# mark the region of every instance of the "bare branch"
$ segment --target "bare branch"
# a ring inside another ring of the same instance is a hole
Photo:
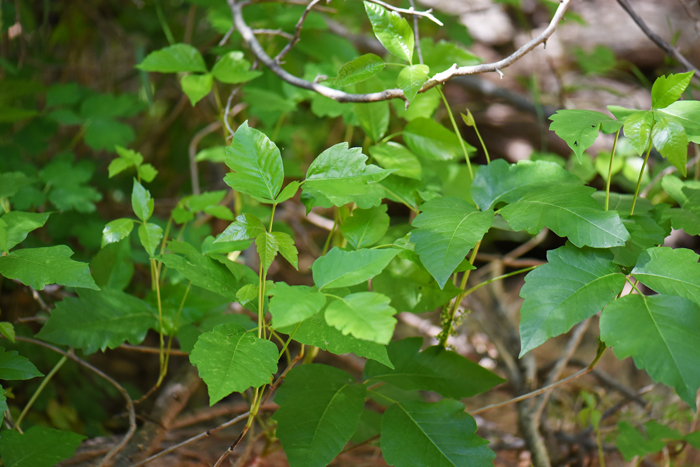
[[[190,143],[189,148],[190,176],[191,175],[193,195],[200,195],[200,188],[198,176],[198,171],[196,159],[197,147],[200,141],[207,135],[217,130],[222,126],[221,121],[218,120],[208,125],[195,134]]]
[[[107,381],[119,391],[126,401],[129,420],[129,429],[120,442],[110,450],[100,463],[100,467],[104,465],[125,446],[135,433],[137,427],[135,410],[133,401],[126,390],[116,381],[96,367],[74,355],[72,349],[67,352],[59,348],[36,339],[19,336],[15,336],[15,340],[27,342],[44,347],[67,357],[82,366],[90,370]]]
[[[426,11],[416,11],[411,0],[411,8],[407,9],[399,8],[379,0],[367,0],[368,2],[376,4],[381,6],[391,11],[404,14],[413,16],[415,18],[420,17],[424,17],[432,21],[442,27],[444,24],[434,16],[432,14],[432,8]]]
[[[296,25],[294,35],[289,42],[278,54],[275,58],[274,61],[281,64],[281,61],[292,48],[297,44],[300,39],[301,29],[302,31],[303,24],[311,10],[322,0],[312,0],[308,5],[301,16]]]
[[[277,30],[269,29],[254,29],[253,32],[256,35],[274,35],[283,37],[289,40],[292,40],[294,36],[286,32],[282,31],[282,29],[275,29]]]
[[[693,65],[671,45],[651,30],[648,26],[636,13],[628,2],[627,0],[617,0],[617,2],[628,14],[644,33],[650,39],[669,56],[671,57],[680,63],[689,71],[695,71],[694,78],[700,80],[700,70]]]
[[[424,63],[422,52],[420,45],[420,40],[418,22],[419,16],[414,14],[413,19],[413,25],[415,45],[416,51],[418,55],[420,65],[423,65]],[[415,0],[410,0],[411,10],[415,10]]]
[[[284,81],[295,86],[315,92],[339,102],[375,102],[399,98],[406,101],[406,97],[402,89],[391,89],[373,93],[361,94],[353,94],[333,89],[318,83],[308,81],[293,75],[283,69],[277,61],[268,55],[258,41],[252,29],[248,26],[243,17],[242,8],[248,3],[235,0],[227,0],[232,13],[235,28],[239,31],[244,41],[249,47],[256,58]],[[572,0],[562,0],[549,25],[541,34],[533,39],[506,58],[497,62],[472,66],[458,67],[454,65],[447,70],[435,75],[425,83],[419,92],[424,92],[455,77],[490,72],[496,72],[503,76],[502,69],[511,65],[540,44],[544,43],[553,34]],[[407,10],[401,10],[407,14],[415,14],[419,12]],[[386,7],[383,2],[375,1],[373,2]],[[393,11],[400,11],[392,6]]]

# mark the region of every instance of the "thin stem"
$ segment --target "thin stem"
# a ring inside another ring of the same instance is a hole
[[[269,231],[271,234],[272,230],[275,212],[277,204],[275,202],[272,207],[272,211],[270,216],[270,220],[268,232]]]
[[[156,9],[157,16],[162,28],[165,35],[170,45],[175,45],[176,41],[168,25],[163,11],[160,4],[160,0],[154,0],[154,4]]]
[[[443,101],[451,122],[456,135],[459,141],[464,154],[470,175],[470,179],[473,181],[474,177],[468,153],[465,144],[455,120],[453,114],[444,94],[440,86],[435,87],[438,91]]]
[[[606,186],[605,210],[608,211],[609,207],[609,198],[611,182],[613,162],[616,150],[618,139],[621,129],[616,132],[612,149],[610,161],[609,165],[609,169]]]
[[[160,352],[159,356],[160,372],[156,387],[158,387],[167,373],[167,369],[165,367],[165,354],[164,335],[163,322],[162,303],[160,291],[159,274],[155,259],[151,259],[151,269],[154,275],[154,280],[157,299],[159,323],[159,344]]]
[[[418,55],[419,62],[422,66],[424,63],[422,51],[420,45],[419,29],[418,24],[418,19],[419,19],[418,15],[413,15],[413,25],[415,44],[416,51]],[[410,10],[415,10],[415,0],[409,0],[410,6],[411,6]]]
[[[450,311],[442,332],[439,337],[439,346],[445,347],[451,332],[455,316],[461,302],[467,295],[466,291],[461,293],[456,297],[453,305]],[[480,247],[481,241],[479,241],[472,250],[469,262],[473,265]],[[459,288],[463,290],[466,286],[466,284],[470,275],[471,269],[464,272]]]
[[[469,295],[476,290],[484,286],[496,281],[500,280],[519,274],[523,273],[528,272],[540,266],[538,265],[533,266],[522,269],[495,277],[485,281],[465,291],[464,294],[465,297]]]
[[[633,215],[636,204],[639,194],[641,182],[651,150],[652,146],[650,141],[649,147],[640,172],[633,201],[632,208],[631,206],[630,216]]]
[[[189,282],[186,290],[182,299],[175,319],[173,323],[173,328],[177,329],[177,324],[186,300],[188,296],[192,284],[193,283]],[[169,361],[173,339],[173,335],[170,335],[167,347],[165,359],[165,367],[167,368]]]
[[[22,421],[28,412],[28,411],[48,383],[63,365],[67,361],[68,357],[64,355],[57,363],[43,380],[30,399],[20,414],[15,423],[15,428],[21,432],[20,425]]]
[[[262,293],[264,284],[264,270],[263,266],[262,259],[260,259],[259,272],[258,295],[258,337],[259,339],[263,337],[263,327],[264,321],[263,308],[264,302]]]
[[[325,256],[329,248],[331,240],[335,232],[338,222],[338,215],[337,210],[336,210],[334,218],[334,222],[332,227],[327,238],[321,255]]]
[[[486,146],[481,136],[477,126],[475,122],[474,121],[473,126],[475,131],[484,151],[486,159],[487,159],[487,164],[490,164],[490,157]]]

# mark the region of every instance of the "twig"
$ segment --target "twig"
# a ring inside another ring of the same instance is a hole
[[[391,11],[404,14],[413,16],[415,18],[424,17],[432,21],[442,27],[444,24],[434,16],[432,14],[432,8],[428,10],[424,11],[418,11],[414,9],[413,1],[411,1],[411,9],[405,9],[396,7],[379,0],[368,0],[368,2],[377,4]]]
[[[646,186],[640,193],[640,197],[646,197],[655,184],[659,182],[663,177],[677,171],[676,167],[672,165],[668,167],[656,175]],[[686,168],[689,168],[700,161],[700,154],[687,162]]]
[[[611,376],[599,369],[596,368],[591,371],[591,375],[595,377],[602,384],[619,392],[639,405],[640,407],[644,408],[649,404],[636,393],[636,392],[620,383]],[[570,365],[574,365],[580,367],[586,367],[588,364],[584,361],[572,358],[569,362]]]
[[[552,384],[559,378],[578,347],[592,319],[588,318],[575,327],[569,340],[565,348],[562,352],[560,357],[550,372],[545,382],[545,386]],[[539,425],[542,413],[548,401],[551,391],[546,391],[537,398],[532,409],[534,424]]]
[[[270,29],[253,29],[253,33],[257,35],[274,35],[283,37],[289,40],[291,40],[295,37],[291,34],[284,32],[281,28],[276,30]]]
[[[419,15],[413,15],[413,20],[414,38],[416,51],[418,55],[420,65],[424,63],[422,52],[420,45],[420,40],[418,23]],[[409,0],[410,6],[411,6],[411,10],[415,11],[415,0]]]
[[[361,94],[352,94],[337,90],[294,76],[282,68],[279,63],[270,57],[257,40],[253,31],[246,23],[243,17],[242,10],[244,3],[233,0],[227,0],[232,13],[235,27],[240,33],[244,41],[258,60],[284,81],[295,86],[315,92],[339,102],[375,102],[399,98],[406,101],[406,97],[402,89],[391,89],[373,93]],[[424,92],[457,76],[471,75],[489,72],[497,72],[502,74],[501,70],[511,65],[540,44],[544,43],[553,34],[572,0],[562,0],[557,9],[548,27],[539,35],[531,40],[511,55],[497,62],[472,66],[458,67],[454,65],[447,70],[436,74],[425,83],[419,92]]]
[[[127,344],[123,344],[119,346],[120,349],[138,352],[145,353],[156,354],[160,354],[160,349],[156,347],[151,347],[136,345]],[[189,353],[180,350],[172,349],[168,352],[173,356],[188,356]]]
[[[221,46],[225,45],[228,40],[235,30],[235,27],[232,26],[226,33],[219,42],[217,46]]]
[[[407,325],[415,329],[420,333],[432,339],[436,339],[438,335],[442,332],[442,328],[434,324],[429,320],[421,318],[413,313],[403,312],[396,316],[401,321]],[[456,336],[450,335],[447,340],[447,344],[455,349],[460,354],[465,355],[473,352],[474,348],[468,343],[466,339],[458,339]]]
[[[32,287],[29,287],[31,291],[32,295],[34,299],[40,306],[43,311],[50,313],[51,309],[48,307],[46,303],[40,295],[39,292]]]
[[[190,174],[192,181],[192,189],[194,195],[199,195],[201,192],[198,177],[198,171],[196,159],[197,147],[200,141],[207,135],[217,130],[221,127],[221,122],[217,120],[206,126],[194,135],[189,145]]]
[[[644,33],[651,40],[668,55],[680,63],[689,71],[695,71],[693,78],[700,80],[700,70],[693,65],[671,45],[651,30],[648,26],[636,13],[628,2],[627,0],[617,0],[617,3],[621,6]]]
[[[288,43],[278,54],[273,60],[279,65],[286,54],[297,44],[300,39],[301,29],[302,31],[303,24],[311,10],[322,0],[312,0],[308,5],[302,14],[296,25],[294,34],[291,39]]]
[[[129,429],[120,442],[109,451],[99,464],[99,467],[104,465],[125,446],[132,437],[136,430],[136,416],[133,402],[127,391],[116,381],[102,371],[76,356],[71,349],[67,352],[59,348],[36,339],[19,336],[15,336],[16,340],[30,343],[44,347],[65,356],[70,359],[95,373],[99,376],[107,381],[119,391],[126,401],[129,421]]]
[[[215,428],[199,434],[160,452],[130,467],[139,467],[145,465],[154,460],[164,456],[186,445],[203,439],[227,427],[246,419],[249,415],[249,412],[247,411],[222,424]]]

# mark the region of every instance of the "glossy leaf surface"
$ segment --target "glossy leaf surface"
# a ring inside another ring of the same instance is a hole
[[[25,380],[43,376],[43,375],[30,360],[23,356],[19,355],[17,351],[5,351],[4,347],[0,347],[0,380],[10,381],[11,380]]]
[[[46,284],[57,284],[72,287],[77,287],[93,289],[98,289],[90,273],[88,264],[72,260],[73,251],[64,244],[50,247],[29,248],[12,251],[8,255],[0,257],[0,274],[9,279],[16,279],[37,290],[43,290]]]
[[[339,69],[336,77],[328,79],[324,84],[328,84],[333,86],[342,87],[348,86],[366,80],[385,68],[385,63],[381,58],[374,54],[369,53],[361,56],[345,64]]]
[[[581,163],[584,151],[592,146],[601,130],[607,133],[617,131],[621,125],[606,115],[595,111],[575,109],[569,109],[565,110],[560,110],[550,117],[551,122],[550,130],[555,132],[559,137],[563,139],[576,155],[579,163]]]
[[[354,251],[345,251],[335,247],[329,251],[326,255],[319,258],[312,265],[314,282],[319,290],[351,286],[364,282],[380,273],[399,252],[399,249],[381,249],[371,250],[365,249]]]
[[[661,294],[680,296],[690,300],[700,306],[700,263],[698,263],[699,256],[691,250],[682,248],[673,249],[668,247],[658,247],[647,249],[640,257],[632,273],[634,277],[648,287]]]
[[[196,48],[188,44],[180,43],[152,52],[136,67],[144,71],[165,73],[186,72],[206,72],[207,70],[203,57]]]
[[[454,133],[430,118],[420,117],[409,122],[404,129],[403,136],[406,143],[413,153],[426,159],[432,160],[445,161],[457,159],[464,157],[458,137]],[[475,148],[465,143],[468,152],[474,152]]]
[[[273,296],[270,300],[269,308],[272,316],[272,327],[276,329],[297,324],[312,316],[316,315],[326,304],[326,299],[325,295],[314,290],[313,288],[305,286],[290,286],[284,283],[277,283],[273,291]]]
[[[412,65],[401,70],[397,80],[397,87],[403,90],[408,102],[411,103],[423,85],[429,79],[430,68],[425,65]]]
[[[11,211],[4,214],[0,218],[6,225],[6,244],[4,249],[11,249],[26,239],[28,233],[42,227],[46,222],[51,213],[34,213],[15,211]]]
[[[353,211],[352,216],[347,218],[341,226],[341,231],[344,237],[352,248],[357,249],[364,248],[372,245],[382,238],[386,233],[389,227],[390,218],[387,213],[387,205],[381,205],[377,207],[364,210],[357,209]]]
[[[376,37],[389,52],[400,58],[409,62],[412,62],[414,46],[414,36],[412,28],[404,18],[396,12],[390,11],[379,5],[367,2],[364,2],[365,8]]]
[[[222,242],[227,242],[240,241],[254,239],[258,236],[266,231],[265,227],[259,219],[255,215],[246,213],[238,216],[235,221],[231,224],[216,238],[215,243]]]
[[[357,292],[330,302],[325,311],[325,317],[328,324],[337,328],[345,335],[351,334],[356,338],[375,342],[382,344],[388,344],[391,340],[396,322],[394,317],[396,310],[389,305],[390,299],[384,295],[374,292]]]
[[[694,72],[690,71],[685,73],[671,74],[667,77],[663,75],[656,79],[652,87],[651,93],[652,101],[652,107],[657,109],[666,107],[679,99],[689,84]]]
[[[420,180],[422,175],[422,167],[420,162],[414,154],[403,145],[393,142],[388,142],[383,144],[371,146],[369,150],[371,156],[383,167],[387,169],[398,169],[394,174],[403,177]]]

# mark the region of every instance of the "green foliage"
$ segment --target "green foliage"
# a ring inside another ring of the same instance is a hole
[[[390,219],[387,213],[387,205],[380,205],[380,206],[364,210],[354,210],[351,217],[347,218],[341,227],[341,232],[350,245],[357,250],[371,246],[381,239],[386,233],[389,227]]]
[[[19,355],[17,351],[7,351],[2,347],[0,347],[0,379],[5,380],[24,380],[34,378],[39,376],[43,376],[27,358]]]
[[[400,58],[409,62],[412,62],[414,46],[414,36],[413,31],[406,19],[401,17],[398,13],[390,11],[379,5],[367,2],[364,2],[365,9],[372,25],[372,28],[376,37],[389,52]]]
[[[41,426],[34,426],[22,434],[13,430],[4,431],[0,440],[0,454],[3,460],[3,464],[8,467],[51,467],[62,461],[70,458],[82,440],[87,437],[74,433]]]
[[[8,255],[0,257],[0,275],[11,279],[15,279],[37,290],[43,290],[47,284],[58,284],[73,287],[79,287],[99,290],[90,274],[88,265],[69,258],[74,254],[70,248],[64,245],[57,246],[37,248],[29,248],[12,251]]]
[[[203,57],[197,49],[188,44],[177,44],[155,51],[150,54],[136,67],[144,71],[165,73],[186,72],[206,72],[207,70]]]
[[[364,282],[380,273],[399,252],[399,249],[381,249],[373,250],[363,249],[355,251],[345,251],[334,247],[328,254],[317,259],[312,266],[314,282],[319,289],[333,289],[352,286]]]
[[[374,54],[369,53],[361,56],[345,64],[339,69],[336,77],[328,79],[325,84],[327,84],[339,87],[343,87],[358,83],[366,80],[373,76],[380,71],[384,69],[385,63],[381,58]]]
[[[327,323],[342,331],[345,335],[352,334],[355,338],[376,342],[382,344],[388,344],[392,338],[396,320],[393,316],[397,311],[389,305],[390,298],[381,294],[372,292],[360,292],[336,298],[336,300],[330,302],[325,311],[325,316]]]

